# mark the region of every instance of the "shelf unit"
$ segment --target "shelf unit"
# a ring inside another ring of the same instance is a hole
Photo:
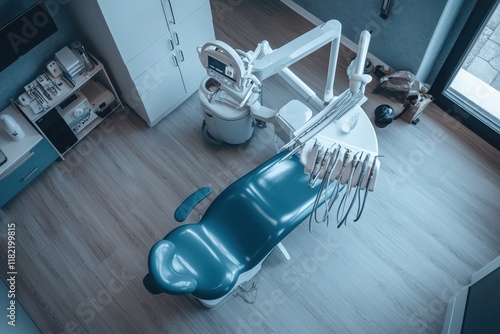
[[[124,107],[102,63],[92,55],[90,56],[95,65],[93,70],[79,75],[74,78],[72,84],[68,79],[59,78],[62,84],[58,95],[47,92],[53,100],[45,99],[49,105],[41,112],[35,114],[30,107],[21,105],[16,101],[11,101],[26,117],[31,123],[49,142],[56,150],[63,161],[64,155],[94,129],[110,114],[115,111]],[[111,106],[112,110],[106,112],[104,117],[99,116],[94,119],[75,135],[73,132],[58,113],[55,107],[62,103],[90,82],[90,80],[97,81],[114,95],[115,101]],[[58,118],[57,128],[56,131],[65,131],[68,137],[75,136],[74,140],[69,140],[73,138],[66,138],[70,144],[66,145],[58,145],[50,132],[40,126],[42,119],[49,116],[53,118]]]

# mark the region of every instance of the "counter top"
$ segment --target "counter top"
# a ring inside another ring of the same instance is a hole
[[[0,112],[0,116],[7,114],[13,117],[23,130],[25,133],[25,137],[20,141],[15,141],[5,132],[0,125],[0,148],[7,158],[7,162],[0,167],[0,179],[4,177],[13,169],[21,163],[30,155],[30,151],[36,144],[42,140],[42,137],[14,106],[11,105]]]

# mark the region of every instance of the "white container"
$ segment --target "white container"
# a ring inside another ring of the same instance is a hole
[[[25,137],[25,133],[20,126],[14,119],[13,117],[7,114],[5,115],[0,116],[0,120],[4,129],[14,141],[20,141]]]

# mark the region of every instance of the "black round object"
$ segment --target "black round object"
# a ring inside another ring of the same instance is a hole
[[[380,128],[383,128],[392,123],[394,116],[394,110],[391,106],[386,104],[383,104],[378,106],[375,110],[374,115],[375,113],[375,117],[374,121],[376,126]]]

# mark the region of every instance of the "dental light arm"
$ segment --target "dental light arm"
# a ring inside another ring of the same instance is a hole
[[[245,104],[249,106],[254,117],[268,122],[278,112],[262,106],[258,100],[262,82],[267,78],[276,74],[281,76],[310,103],[318,110],[328,109],[334,99],[333,88],[341,35],[341,24],[335,20],[331,20],[303,34],[274,51],[266,41],[259,43],[255,51],[244,52],[240,50],[235,50],[222,41],[215,41],[207,43],[202,47],[198,49],[200,60],[210,76],[219,81],[229,95],[239,102],[235,107],[240,110]],[[319,49],[327,44],[331,45],[327,76],[323,100],[317,97],[313,90],[292,72],[288,67]],[[355,61],[354,73],[350,77],[350,90],[353,96],[361,89],[364,94],[364,87],[371,80],[370,76],[363,74],[370,37],[369,32],[363,30],[359,42],[359,51]],[[350,108],[361,100],[358,95],[353,103],[346,104]],[[337,105],[335,113],[341,113]]]
[[[369,32],[365,30],[361,32],[358,44],[358,50],[357,55],[354,62],[354,69],[353,74],[349,73],[350,85],[349,85],[351,93],[354,93],[363,88],[363,93],[365,85],[371,81],[371,77],[364,74],[364,70],[371,36]]]
[[[208,75],[219,81],[227,93],[240,102],[244,99],[249,106],[257,100],[251,94],[260,92],[260,83],[272,75],[279,74],[315,107],[320,110],[333,99],[333,89],[336,67],[341,35],[341,24],[337,21],[331,20],[296,38],[278,49],[273,50],[266,41],[261,42],[254,51],[243,52],[232,48],[222,41],[212,41],[198,48],[199,57],[202,64],[207,69]],[[289,66],[309,55],[331,42],[331,49],[324,97],[322,101],[307,85],[288,69]],[[265,119],[271,113],[267,108],[263,110]],[[252,110],[261,109],[259,105]]]
[[[268,49],[266,55],[256,61],[253,70],[254,75],[262,81],[271,76],[278,73],[324,46],[331,42],[331,47],[328,74],[325,90],[325,97],[324,102],[327,103],[333,98],[333,89],[338,53],[340,45],[341,29],[341,24],[337,21],[331,20],[302,35],[281,47],[275,50]]]
[[[332,101],[315,116],[294,132],[292,140],[283,146],[282,150],[287,149],[295,145],[300,145],[312,138],[332,122],[336,122],[342,118],[352,110],[358,103],[359,105],[364,97],[365,86],[371,81],[371,76],[364,74],[364,66],[370,41],[370,32],[364,31],[360,35],[358,53],[354,65],[354,73],[350,74],[349,79],[349,89],[345,91],[338,97]]]

